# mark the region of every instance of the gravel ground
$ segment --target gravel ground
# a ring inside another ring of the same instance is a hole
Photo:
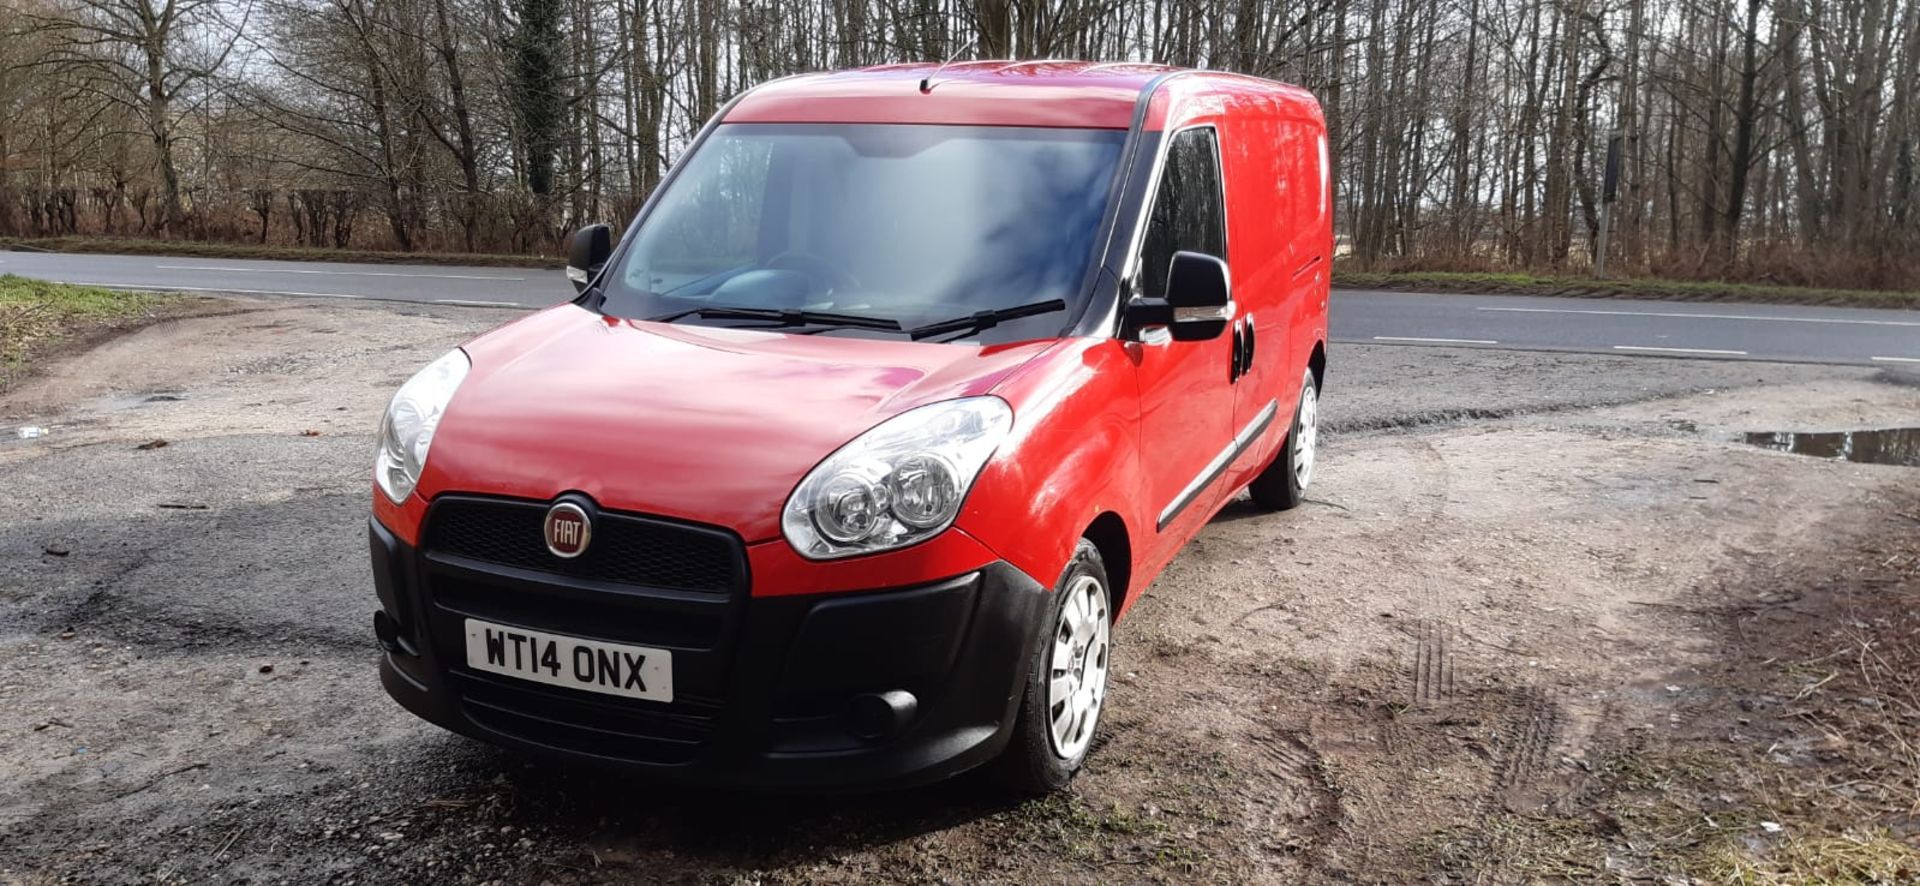
[[[234,300],[229,313],[164,323],[64,358],[0,399],[0,723],[0,882],[920,881],[1305,880],[1699,875],[1731,853],[1765,861],[1775,815],[1797,833],[1902,823],[1854,803],[1849,821],[1786,811],[1757,782],[1728,785],[1695,754],[1818,782],[1839,757],[1769,760],[1822,730],[1753,711],[1784,702],[1768,637],[1790,650],[1833,614],[1822,601],[1849,588],[1920,594],[1920,567],[1902,559],[1920,511],[1915,469],[1819,461],[1741,446],[1737,431],[1915,425],[1920,394],[1910,377],[1861,369],[1423,348],[1336,346],[1324,408],[1331,437],[1310,507],[1278,517],[1230,504],[1116,631],[1116,683],[1099,750],[1068,794],[1011,804],[970,778],[906,794],[826,799],[719,795],[638,784],[501,753],[413,720],[377,688],[364,531],[372,431],[388,395],[418,365],[514,312]],[[1675,833],[1623,811],[1642,772],[1736,828]],[[1794,593],[1756,635],[1727,619],[1771,606]],[[1913,774],[1884,782],[1896,806]],[[46,427],[44,437],[15,439],[16,425]]]

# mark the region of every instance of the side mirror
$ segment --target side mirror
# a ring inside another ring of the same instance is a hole
[[[566,275],[579,291],[583,291],[600,271],[610,257],[612,250],[612,235],[610,226],[606,224],[594,224],[581,229],[573,236],[570,246],[570,254]]]
[[[1170,264],[1165,298],[1133,298],[1125,309],[1125,332],[1128,337],[1138,337],[1139,332],[1150,327],[1165,327],[1174,341],[1208,341],[1223,334],[1234,314],[1229,269],[1222,259],[1196,252],[1183,251],[1174,253]]]

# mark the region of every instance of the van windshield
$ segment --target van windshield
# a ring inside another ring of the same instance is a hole
[[[1056,334],[1079,314],[1096,235],[1125,135],[1122,131],[931,125],[728,124],[717,127],[681,168],[603,281],[602,311],[615,316],[743,326],[766,325],[696,309],[740,308],[819,312],[891,321],[910,329],[977,313],[1061,299],[1066,306],[961,338],[997,342]]]

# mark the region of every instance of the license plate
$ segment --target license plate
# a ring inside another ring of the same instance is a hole
[[[465,620],[467,666],[475,669],[541,683],[586,691],[663,702],[673,701],[671,653],[665,650],[570,637],[469,619]]]

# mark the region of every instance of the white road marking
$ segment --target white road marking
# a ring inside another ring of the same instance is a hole
[[[1920,358],[1906,357],[1882,356],[1874,356],[1870,358],[1872,361],[1902,363],[1913,363],[1920,364]]]
[[[1906,327],[1920,327],[1920,321],[1874,320],[1863,319],[1795,317],[1731,314],[1583,309],[1528,308],[1524,307],[1476,307],[1474,310],[1488,312],[1537,313],[1708,319],[1825,324]]]
[[[1374,336],[1372,340],[1386,342],[1432,343],[1443,344],[1471,344],[1488,345],[1499,344],[1494,340],[1487,340],[1444,338],[1381,336]]]
[[[1705,355],[1745,356],[1749,352],[1738,350],[1703,349],[1668,347],[1613,345],[1614,350],[1645,352],[1674,353]]]
[[[523,307],[516,302],[500,301],[450,299],[435,299],[433,303],[463,306],[488,307]]]
[[[252,268],[248,267],[217,266],[157,265],[155,269],[247,273],[265,273],[381,277],[445,279],[456,280],[474,280],[523,282],[528,278],[517,276],[445,274],[427,273],[356,271],[305,269]]]

